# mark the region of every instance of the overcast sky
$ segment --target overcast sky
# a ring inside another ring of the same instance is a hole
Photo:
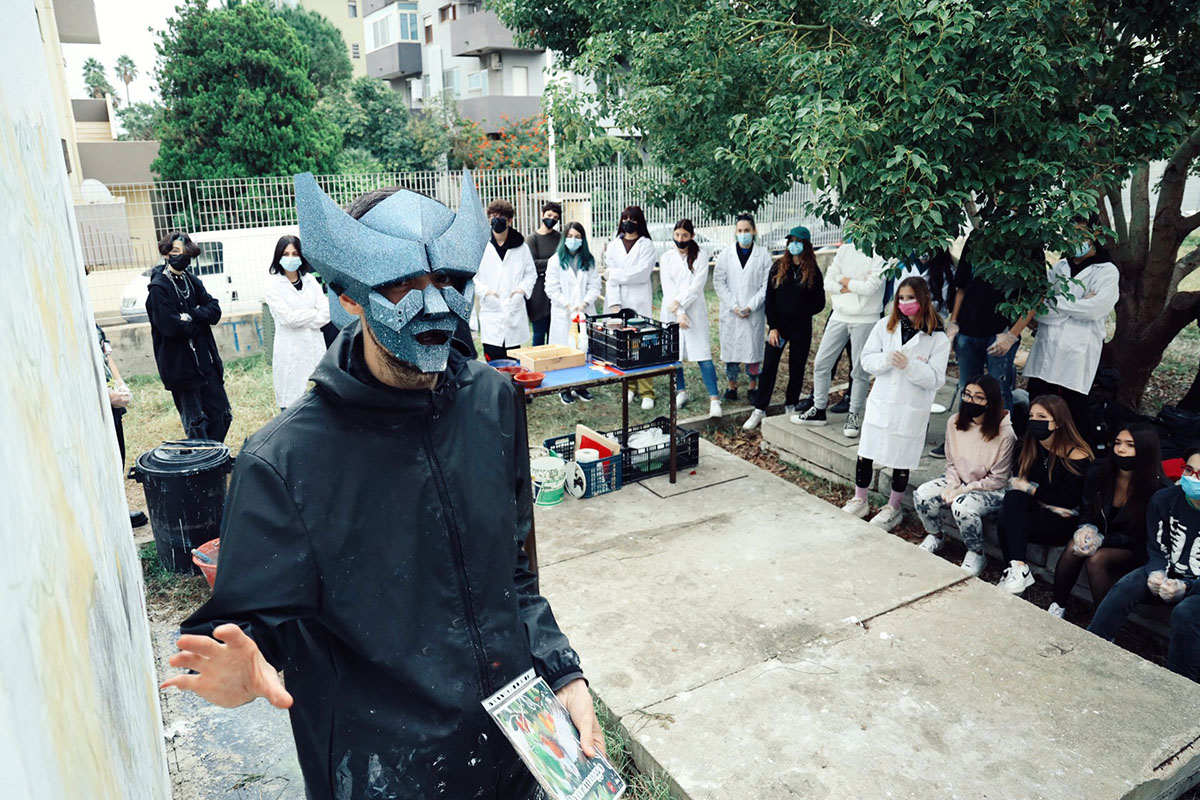
[[[104,65],[110,82],[123,103],[125,98],[125,84],[116,76],[114,65],[120,55],[127,54],[135,61],[139,75],[129,86],[130,99],[134,102],[154,100],[157,94],[152,90],[156,36],[147,29],[162,30],[173,15],[178,0],[94,0],[101,45],[67,44],[63,46],[69,90],[72,98],[88,97],[82,75],[82,65],[88,57],[95,57]]]

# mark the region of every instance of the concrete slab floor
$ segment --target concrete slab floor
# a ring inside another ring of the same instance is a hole
[[[704,442],[696,478],[743,475],[667,498],[635,484],[615,494],[537,511],[543,590],[581,657],[594,690],[632,732],[638,766],[668,772],[680,798],[1087,798],[1174,798],[1200,777],[1200,723],[1190,709],[1200,708],[1200,687],[963,574],[956,567],[852,518],[780,479]]]

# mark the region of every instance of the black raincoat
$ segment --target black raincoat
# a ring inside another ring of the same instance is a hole
[[[182,624],[183,632],[207,634],[224,621],[238,623],[254,638],[269,663],[285,671],[294,737],[309,796],[318,800],[361,798],[524,798],[537,795],[536,784],[481,705],[483,699],[532,667],[556,690],[581,675],[579,661],[540,593],[523,547],[533,520],[526,430],[517,392],[507,377],[455,350],[436,390],[400,391],[375,382],[363,368],[360,324],[345,329],[312,376],[317,387],[250,438],[238,457],[223,519],[219,566],[213,598]]]

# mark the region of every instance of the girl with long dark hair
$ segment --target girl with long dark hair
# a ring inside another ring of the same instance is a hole
[[[940,551],[944,541],[942,513],[947,507],[951,510],[967,552],[961,564],[962,569],[973,576],[978,576],[987,564],[984,548],[983,524],[986,518],[1000,511],[1011,474],[1013,453],[1017,438],[1003,400],[1000,382],[986,374],[967,379],[959,412],[950,418],[946,427],[946,469],[944,475],[920,485],[914,493],[914,505],[927,533],[920,547],[930,552]]]
[[[571,340],[572,320],[579,316],[595,315],[595,305],[601,290],[600,274],[589,247],[585,229],[579,222],[571,222],[566,228],[555,252],[548,260],[545,273],[544,287],[551,306],[549,333],[549,345],[580,346],[587,333],[582,325],[575,341]],[[560,392],[560,400],[566,405],[578,400],[591,401],[591,395],[585,388]]]
[[[686,218],[675,223],[673,234],[674,247],[666,251],[660,259],[660,279],[662,287],[660,318],[665,323],[679,323],[680,360],[697,362],[710,401],[710,417],[722,416],[715,368],[712,361],[711,345],[705,289],[707,283],[709,254],[696,243],[693,223]],[[677,394],[675,400],[677,407],[683,407],[688,399],[683,370],[681,366],[677,371]]]
[[[1035,582],[1031,570],[1025,560],[1029,542],[1052,546],[1060,546],[1071,540],[1077,525],[1077,510],[1081,500],[1085,475],[1094,458],[1093,452],[1077,430],[1066,402],[1058,395],[1042,395],[1033,400],[1023,446],[1017,462],[1017,473],[1004,497],[1000,520],[1000,544],[1007,567],[999,583],[1002,589],[1018,595]]]
[[[1093,603],[1098,606],[1117,579],[1146,561],[1146,512],[1150,499],[1155,492],[1170,485],[1162,472],[1160,441],[1154,428],[1144,423],[1133,423],[1118,432],[1108,453],[1089,469],[1084,481],[1078,524],[1073,540],[1060,557],[1055,569],[1054,600],[1049,612],[1062,618],[1079,573],[1086,569]]]
[[[787,234],[785,251],[777,261],[768,280],[764,305],[768,331],[760,380],[754,400],[754,409],[743,426],[743,430],[754,430],[764,418],[773,393],[784,348],[789,347],[789,376],[785,394],[785,414],[797,413],[812,339],[812,319],[825,308],[825,295],[822,272],[817,264],[809,230],[802,226],[796,226]]]
[[[629,308],[647,319],[652,318],[652,302],[653,292],[651,279],[657,258],[657,254],[651,241],[644,213],[640,206],[630,205],[622,211],[616,237],[610,242],[605,251],[606,287],[605,309],[610,313]],[[655,394],[651,378],[640,378],[635,381],[636,393],[642,397],[642,409],[648,410],[654,407]]]
[[[269,270],[270,275],[265,300],[275,324],[272,366],[276,405],[282,410],[303,396],[308,379],[325,353],[326,347],[322,328],[330,322],[330,308],[325,290],[311,274],[312,268],[303,256],[300,239],[296,236],[286,235],[279,238]]]

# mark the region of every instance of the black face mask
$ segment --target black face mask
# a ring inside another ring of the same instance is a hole
[[[1027,429],[1029,434],[1033,436],[1039,442],[1049,438],[1052,433],[1049,420],[1034,420],[1029,420]]]
[[[172,254],[168,256],[167,260],[171,267],[179,271],[186,270],[190,263],[191,258],[185,254]]]
[[[1114,453],[1113,460],[1118,470],[1127,471],[1133,470],[1136,462],[1136,455],[1130,456],[1121,456]]]
[[[677,249],[683,250],[687,250],[690,244],[690,240],[686,241],[675,240],[675,245]]]
[[[494,217],[491,221],[491,228],[496,233],[502,233],[508,229],[508,221],[503,217]]]
[[[559,220],[552,218],[543,218],[542,223],[546,228],[552,230],[555,226]]]
[[[973,420],[985,413],[987,405],[965,401],[960,404],[960,414],[965,418],[969,420]]]
[[[620,228],[621,232],[627,234],[632,233],[636,233],[638,229],[636,223],[631,220],[625,220],[620,223]]]

